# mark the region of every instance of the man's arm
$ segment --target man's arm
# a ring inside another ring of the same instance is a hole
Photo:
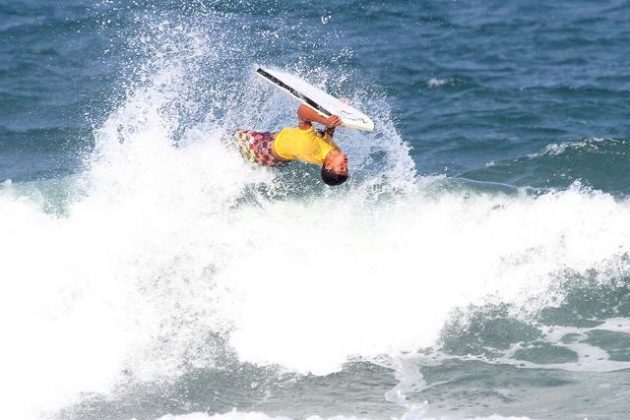
[[[307,129],[311,127],[311,122],[315,121],[316,122],[328,127],[328,129],[333,129],[341,124],[341,121],[339,117],[335,115],[328,117],[324,117],[322,116],[311,108],[305,105],[300,105],[297,111],[298,119],[299,119],[298,126],[303,129]]]

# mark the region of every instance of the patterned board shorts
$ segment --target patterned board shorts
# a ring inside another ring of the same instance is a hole
[[[281,159],[275,156],[272,151],[271,146],[276,134],[269,132],[257,132],[250,130],[237,130],[234,136],[235,143],[244,158],[250,163],[257,163],[260,165],[272,167],[286,165],[290,161]]]

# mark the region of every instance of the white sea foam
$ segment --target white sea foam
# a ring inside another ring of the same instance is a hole
[[[259,362],[277,363],[297,369],[322,373],[337,369],[347,356],[386,353],[432,345],[451,309],[495,296],[499,300],[527,304],[528,299],[543,294],[555,274],[566,268],[581,271],[605,264],[628,247],[630,237],[616,227],[629,213],[628,204],[620,205],[608,196],[570,191],[534,199],[481,196],[471,199],[448,194],[432,200],[420,196],[372,209],[357,206],[353,199],[332,203],[325,199],[306,205],[297,202],[274,205],[274,211],[287,227],[275,233],[271,247],[290,252],[281,265],[288,275],[276,275],[261,283],[255,269],[262,265],[268,254],[253,255],[253,264],[234,266],[233,283],[242,284],[243,306],[231,341],[243,359]],[[324,243],[319,227],[328,219],[339,236],[336,242],[343,251],[343,258],[328,258],[310,250]],[[593,215],[602,211],[616,219],[611,225],[594,221]],[[252,228],[250,235],[263,241],[268,230]],[[322,264],[332,274],[322,275]]]
[[[255,412],[238,412],[234,411],[229,413],[212,415],[208,415],[204,413],[193,413],[185,415],[169,415],[161,417],[157,420],[291,420],[291,418],[279,416],[270,416],[263,413]],[[427,417],[419,412],[413,413],[406,413],[399,420],[455,420],[458,418],[449,416],[431,417]],[[485,417],[466,417],[471,420],[529,420],[529,417],[505,417],[497,415],[492,415]],[[326,420],[368,420],[367,418],[348,416],[336,416],[332,417],[327,417]],[[322,420],[325,418],[315,415],[306,417],[307,420]]]
[[[630,231],[619,229],[630,221],[630,202],[577,188],[536,197],[448,192],[429,180],[415,178],[412,160],[383,108],[367,99],[363,105],[375,115],[380,133],[369,138],[341,130],[340,141],[352,156],[351,169],[358,175],[350,186],[305,197],[270,199],[254,192],[257,184],[278,189],[274,171],[248,167],[236,152],[220,143],[228,129],[211,117],[188,128],[175,148],[174,137],[180,119],[197,106],[194,100],[182,101],[182,92],[194,91],[195,80],[186,64],[164,58],[95,133],[96,148],[87,171],[76,182],[85,195],[69,205],[62,217],[46,212],[46,197],[5,182],[0,192],[0,315],[4,345],[0,359],[2,395],[13,396],[3,407],[6,417],[26,418],[71,402],[82,392],[107,392],[125,373],[146,380],[176,376],[184,363],[200,366],[212,365],[214,356],[205,343],[209,331],[225,336],[242,361],[279,365],[292,370],[322,374],[337,370],[348,358],[392,354],[434,344],[452,309],[491,299],[536,307],[545,304],[544,294],[562,270],[621,269],[618,257],[630,251]],[[225,125],[235,122],[273,128],[290,110],[277,95],[272,102],[258,97],[273,94],[254,81],[245,81],[247,96],[222,119]],[[229,87],[224,85],[215,98],[219,108]],[[371,166],[374,153],[383,156],[384,166]]]
[[[490,364],[515,366],[520,368],[543,369],[551,369],[572,372],[612,372],[630,368],[630,362],[626,361],[611,360],[610,355],[603,349],[588,342],[588,333],[592,331],[600,331],[630,333],[630,322],[625,318],[612,318],[594,327],[538,326],[543,335],[536,341],[547,343],[556,347],[565,348],[575,353],[577,360],[558,363],[538,363],[520,359],[515,357],[515,353],[524,348],[522,343],[515,343],[505,350],[493,349],[494,355],[490,357],[483,355],[468,355],[464,356],[448,354],[438,351],[432,352],[428,355],[414,354],[386,361],[385,366],[394,368],[399,383],[388,395],[387,400],[405,405],[407,401],[395,398],[397,392],[404,397],[408,392],[424,390],[442,383],[427,384],[417,370],[419,366],[436,366],[448,360],[461,359],[469,361],[479,361]],[[571,337],[570,341],[565,341],[565,337]]]

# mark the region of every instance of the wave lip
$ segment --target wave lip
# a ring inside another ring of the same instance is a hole
[[[615,145],[622,145],[628,142],[623,142],[622,140],[607,138],[592,137],[581,141],[573,142],[552,143],[547,145],[542,152],[531,154],[527,157],[534,159],[543,155],[556,156],[563,154],[567,151],[582,152],[597,152],[602,146]]]
[[[460,176],[474,180],[488,182],[507,182],[515,186],[564,190],[575,184],[624,197],[630,194],[630,185],[627,181],[626,173],[630,154],[630,141],[623,139],[594,137],[577,141],[547,144],[541,151],[513,159],[487,162],[484,167],[465,172]]]

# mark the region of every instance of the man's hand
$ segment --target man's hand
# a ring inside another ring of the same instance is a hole
[[[332,116],[326,118],[325,123],[326,126],[330,128],[333,128],[341,125],[341,121],[340,117],[336,115],[332,115]]]
[[[307,106],[302,104],[298,108],[297,112],[298,116],[298,126],[303,129],[307,129],[311,127],[311,122],[316,122],[325,126],[330,129],[339,126],[342,122],[339,116],[335,115],[325,117],[314,110]]]

